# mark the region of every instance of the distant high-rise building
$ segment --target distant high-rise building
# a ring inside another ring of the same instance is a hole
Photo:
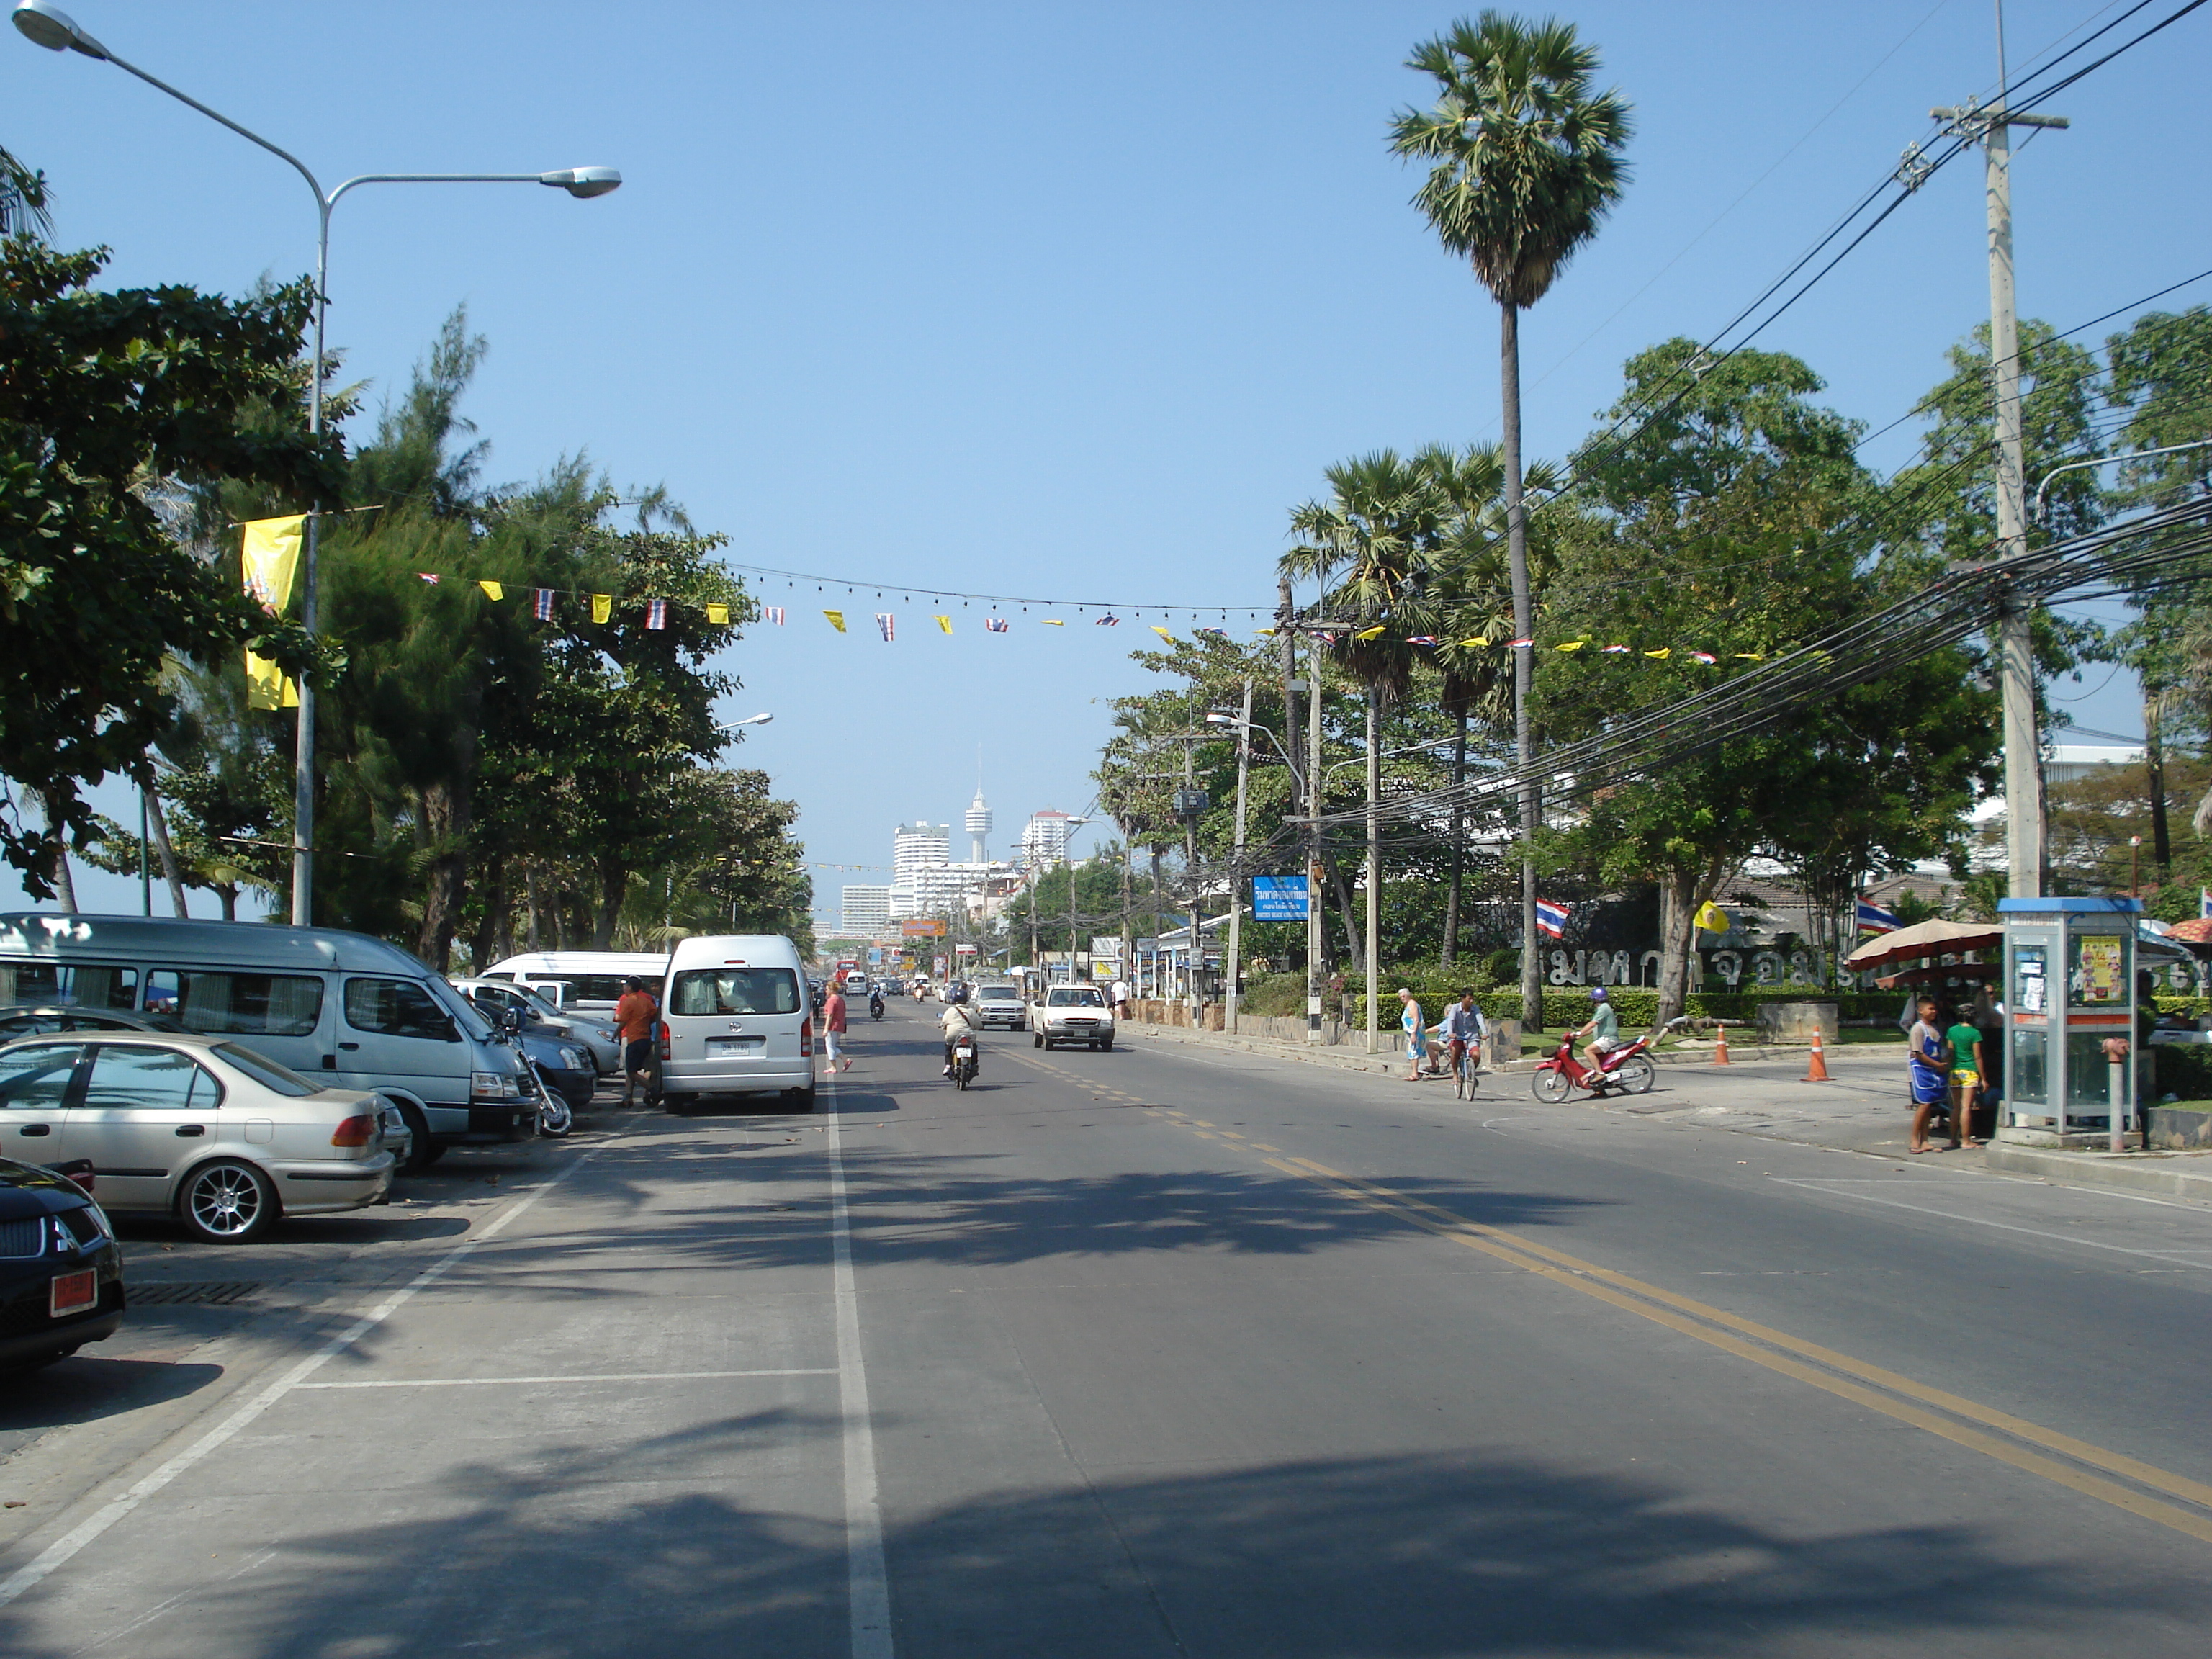
[[[950,863],[950,824],[932,824],[924,820],[896,826],[894,830],[893,876],[889,912],[892,919],[926,914],[925,894],[933,897],[943,886],[942,872]]]
[[[1065,859],[1073,831],[1069,815],[1050,808],[1034,813],[1020,834],[1020,864],[1032,869],[1056,864]]]
[[[845,884],[842,889],[842,903],[839,932],[844,936],[855,939],[872,937],[886,932],[890,923],[892,886],[876,884]]]
[[[993,826],[993,816],[979,784],[975,798],[964,815],[963,827],[971,839],[970,862],[980,865],[988,861],[987,842]]]

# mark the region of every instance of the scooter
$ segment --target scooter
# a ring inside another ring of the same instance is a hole
[[[884,1018],[885,1004],[883,993],[879,990],[872,990],[868,1006],[872,1019],[879,1021]]]
[[[957,1039],[953,1051],[952,1074],[957,1091],[964,1091],[977,1074],[977,1045],[973,1035],[965,1035]]]
[[[1531,1079],[1535,1097],[1551,1104],[1567,1100],[1577,1086],[1602,1097],[1614,1087],[1629,1095],[1647,1092],[1656,1081],[1656,1065],[1647,1052],[1660,1035],[1687,1022],[1686,1017],[1679,1017],[1667,1025],[1605,1055],[1596,1067],[1585,1066],[1574,1053],[1572,1036],[1565,1037],[1553,1058],[1540,1063]]]

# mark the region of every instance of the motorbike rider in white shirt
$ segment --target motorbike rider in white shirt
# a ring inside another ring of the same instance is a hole
[[[940,1020],[944,1042],[944,1076],[951,1076],[955,1043],[963,1036],[971,1037],[975,1044],[977,1075],[980,1068],[981,1021],[969,1002],[948,1002]]]

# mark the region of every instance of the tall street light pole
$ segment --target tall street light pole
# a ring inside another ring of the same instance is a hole
[[[49,0],[19,0],[11,18],[19,32],[35,44],[56,52],[69,51],[108,63],[202,113],[290,165],[308,185],[316,199],[319,216],[309,435],[319,436],[322,429],[330,218],[337,202],[357,186],[374,183],[532,183],[559,188],[580,199],[602,195],[620,187],[621,174],[612,167],[582,167],[532,173],[424,173],[358,175],[326,191],[308,167],[292,154],[162,80],[117,56]],[[316,695],[312,683],[303,678],[299,686],[295,752],[291,920],[295,926],[312,926]],[[301,579],[301,624],[310,636],[318,631],[319,509],[307,514]]]
[[[1238,1030],[1238,989],[1241,969],[1241,925],[1243,890],[1247,879],[1242,863],[1245,847],[1247,787],[1250,757],[1249,732],[1251,729],[1255,689],[1252,677],[1247,676],[1243,682],[1237,791],[1234,813],[1233,850],[1230,896],[1224,1019],[1225,1030],[1233,1036]]]

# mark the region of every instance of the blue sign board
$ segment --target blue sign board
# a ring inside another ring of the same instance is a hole
[[[1308,918],[1308,879],[1303,875],[1285,876],[1259,876],[1253,878],[1254,898],[1252,916],[1255,921],[1303,921]]]

